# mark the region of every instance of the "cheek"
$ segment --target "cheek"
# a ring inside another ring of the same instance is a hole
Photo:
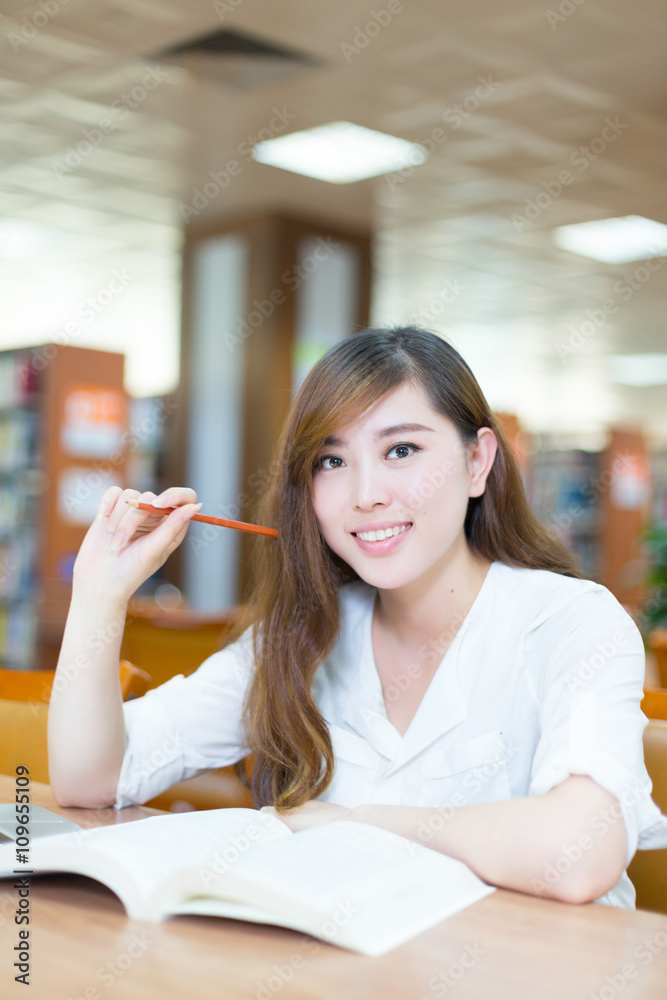
[[[465,514],[468,499],[469,479],[464,470],[446,463],[442,463],[431,468],[424,468],[406,484],[410,489],[410,508],[417,513],[421,512],[428,516],[445,510],[453,513],[461,511]]]
[[[313,508],[322,533],[328,542],[333,525],[340,522],[340,518],[337,513],[337,508],[335,495],[335,491],[330,488],[330,484],[323,484],[321,481],[315,480],[313,491]]]

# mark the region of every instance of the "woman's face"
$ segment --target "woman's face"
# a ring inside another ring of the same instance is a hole
[[[469,497],[481,495],[495,455],[497,440],[488,427],[479,432],[477,446],[465,448],[452,421],[432,409],[422,389],[404,383],[381,398],[356,421],[335,431],[318,453],[313,481],[315,513],[328,546],[368,583],[382,589],[397,589],[444,565],[467,545],[463,528]]]

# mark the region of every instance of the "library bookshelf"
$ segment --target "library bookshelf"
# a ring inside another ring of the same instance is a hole
[[[0,352],[0,666],[18,669],[54,668],[69,606],[73,562],[103,491],[113,484],[124,486],[127,456],[128,399],[123,387],[124,355],[57,343]]]

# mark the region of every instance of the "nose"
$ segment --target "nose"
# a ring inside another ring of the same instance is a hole
[[[386,472],[373,463],[369,462],[360,464],[351,477],[351,504],[355,509],[369,511],[378,505],[385,506],[391,502],[391,495],[386,478]]]

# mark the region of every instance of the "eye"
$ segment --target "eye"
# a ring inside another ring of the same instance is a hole
[[[402,450],[404,454],[397,456],[400,458],[404,458],[411,457],[411,454],[415,453],[421,450],[420,447],[410,443],[400,443],[391,447],[386,454],[388,457],[392,451]],[[407,454],[404,453],[409,449],[413,450]]]
[[[333,468],[340,468],[339,464],[334,466],[323,464],[329,462],[335,463],[343,461],[338,456],[332,455],[326,455],[321,457],[315,462],[314,471],[321,469],[330,470]]]

